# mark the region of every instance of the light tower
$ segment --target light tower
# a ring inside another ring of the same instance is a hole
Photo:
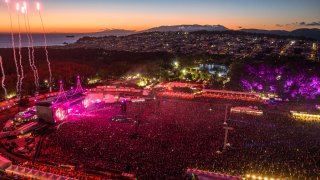
[[[77,79],[77,83],[75,91],[74,90],[73,96],[74,94],[83,93],[84,92],[84,88],[83,90],[80,79],[80,77],[78,74]]]
[[[64,82],[60,81],[60,88],[58,96],[55,102],[58,102],[60,99],[61,101],[66,100],[67,101],[68,100],[65,92],[63,87],[63,83]]]
[[[230,130],[234,130],[234,128],[229,126],[227,121],[228,117],[228,112],[230,112],[229,107],[230,106],[231,106],[230,104],[226,104],[225,116],[223,126],[224,131],[225,129],[224,141],[223,146],[223,150],[227,150],[226,149],[229,143],[228,142],[228,135]]]

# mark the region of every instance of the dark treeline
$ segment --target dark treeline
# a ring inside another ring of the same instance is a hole
[[[306,60],[294,56],[290,57],[269,57],[262,60],[258,60],[246,59],[235,61],[230,65],[230,73],[229,75],[231,79],[227,87],[229,89],[243,91],[254,91],[264,93],[274,93],[279,95],[284,98],[295,100],[310,99],[316,99],[320,100],[320,63]]]
[[[310,85],[317,86],[317,81],[320,80],[320,64],[317,62],[308,61],[299,57],[264,57],[260,59],[233,59],[229,56],[225,55],[209,55],[204,54],[194,55],[178,54],[174,55],[166,52],[141,52],[107,51],[99,49],[70,49],[55,47],[49,49],[49,54],[52,67],[54,86],[57,91],[57,83],[60,79],[64,81],[66,89],[75,85],[75,77],[79,74],[82,78],[83,84],[87,85],[89,78],[99,78],[103,80],[113,79],[117,79],[127,74],[140,73],[146,76],[158,78],[164,81],[185,80],[202,83],[206,81],[213,86],[208,88],[244,91],[254,91],[266,93],[272,92],[288,98],[298,97],[301,96],[306,97],[306,94],[312,94],[312,98],[316,97],[319,90],[315,87],[307,89],[305,87]],[[12,49],[0,49],[0,54],[3,58],[6,76],[6,85],[10,92],[15,92],[15,84],[17,80]],[[41,48],[35,48],[35,59],[38,69],[40,78],[41,90],[44,92],[48,90],[48,85],[44,81],[49,79],[48,69],[45,57],[45,51]],[[192,69],[200,64],[215,64],[224,65],[230,69],[228,76],[224,78],[219,77]],[[28,48],[22,49],[23,59],[23,64],[26,75],[23,86],[24,94],[30,94],[34,93],[33,73],[30,68],[28,60]],[[278,73],[270,72],[281,69],[281,78],[274,75]],[[178,69],[173,66],[173,61],[179,61],[180,65]],[[259,75],[259,71],[264,71],[272,75]],[[187,74],[183,75],[182,69],[190,70]],[[227,78],[231,79],[225,84],[221,83]],[[297,83],[300,81],[304,81],[304,83]]]
[[[63,80],[67,88],[75,84],[75,77],[78,75],[82,76],[83,83],[86,84],[88,78],[99,77],[103,79],[113,78],[114,79],[132,71],[138,71],[142,73],[146,73],[151,72],[162,64],[168,62],[172,59],[172,55],[165,53],[145,53],[123,52],[108,52],[97,49],[75,49],[53,48],[49,48],[49,58],[51,63],[53,78],[55,89],[58,88],[57,84],[59,80]],[[0,49],[0,55],[2,56],[6,77],[6,86],[10,93],[15,92],[15,85],[17,80],[16,69],[13,57],[13,53],[12,49]],[[48,67],[46,62],[45,51],[41,48],[35,48],[35,63],[38,69],[40,79],[41,91],[47,91],[44,81],[49,79]],[[25,77],[23,84],[24,94],[32,94],[34,91],[34,83],[33,72],[30,67],[28,59],[28,51],[27,47],[22,49],[23,62]],[[18,49],[16,50],[17,60],[19,61]],[[2,89],[0,91],[3,95]]]

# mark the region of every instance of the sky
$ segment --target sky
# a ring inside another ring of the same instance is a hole
[[[101,31],[105,29],[116,29],[143,30],[154,27],[165,25],[196,24],[223,25],[231,29],[252,28],[269,30],[274,29],[291,30],[299,28],[320,28],[320,0],[40,0],[41,4],[41,14],[43,18],[44,25],[47,32],[94,32]],[[10,13],[12,17],[13,30],[18,32],[18,17],[22,30],[24,27],[24,16],[15,10],[16,2],[23,2],[19,0],[9,0],[9,12],[5,0],[0,0],[0,32],[10,32]],[[35,3],[39,1],[29,0],[24,0],[28,2],[28,16],[30,23],[31,31],[36,32],[41,32],[41,23],[39,14],[36,10]]]

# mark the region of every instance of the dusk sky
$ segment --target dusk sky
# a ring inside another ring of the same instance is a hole
[[[47,32],[93,32],[100,31],[107,28],[138,30],[142,30],[157,26],[166,25],[195,24],[208,24],[212,25],[221,24],[231,29],[248,28],[271,29],[281,29],[290,30],[300,28],[319,28],[320,20],[320,0],[192,0],[162,0],[160,1],[150,0],[49,0],[42,0],[42,14]],[[9,15],[4,0],[1,0],[0,13],[0,32],[6,32],[10,31],[10,26]],[[29,15],[32,31],[40,31],[40,19],[35,9],[35,1],[29,0]],[[16,32],[18,25],[18,16],[15,9],[16,0],[10,0],[9,4],[12,10],[13,25]],[[20,16],[22,22],[23,24],[23,18]]]

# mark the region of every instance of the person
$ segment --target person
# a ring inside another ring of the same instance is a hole
[[[122,100],[120,107],[121,107],[121,111],[124,113],[128,112],[127,111],[127,104],[125,99],[123,102]]]
[[[127,161],[126,164],[126,172],[130,172],[131,171],[131,167],[129,163]]]
[[[138,129],[140,125],[140,119],[137,114],[135,117],[135,135],[138,135]]]
[[[124,103],[123,110],[126,114],[127,110],[127,101],[125,100]]]

